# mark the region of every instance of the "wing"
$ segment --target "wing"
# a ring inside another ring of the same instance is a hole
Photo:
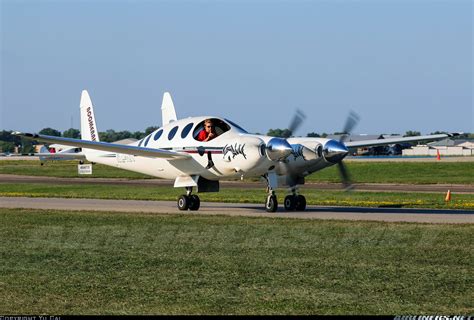
[[[430,141],[438,140],[459,135],[458,133],[452,133],[450,134],[442,134],[432,135],[418,136],[399,138],[378,139],[372,140],[365,140],[361,141],[345,142],[346,147],[350,148],[359,147],[364,147],[380,145],[388,145],[392,144],[401,143],[421,141]]]
[[[170,160],[191,158],[190,154],[166,150],[147,148],[135,146],[114,144],[112,143],[92,141],[68,138],[34,134],[28,133],[15,132],[11,134],[32,140],[49,143],[57,143],[65,145],[84,148],[116,153],[127,154],[146,157],[170,159]]]

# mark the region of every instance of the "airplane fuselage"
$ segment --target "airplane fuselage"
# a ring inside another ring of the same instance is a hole
[[[159,178],[174,179],[179,176],[200,176],[210,180],[219,180],[223,178],[248,177],[261,176],[273,169],[280,176],[303,177],[311,173],[334,164],[325,160],[321,153],[321,149],[329,139],[319,138],[287,138],[293,150],[291,155],[283,161],[276,163],[266,156],[265,146],[273,137],[269,136],[250,134],[228,120],[217,117],[193,117],[172,122],[156,130],[144,138],[130,145],[151,148],[174,151],[191,155],[192,159],[170,159],[155,158],[91,150],[86,156],[89,161],[99,163],[145,174]],[[219,122],[225,131],[209,142],[198,141],[196,137],[200,130],[205,119],[212,119]],[[285,178],[281,182],[285,182]]]

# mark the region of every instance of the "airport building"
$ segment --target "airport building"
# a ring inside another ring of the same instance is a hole
[[[434,142],[423,145],[418,145],[411,148],[402,150],[402,156],[437,156],[438,151],[440,155],[449,156],[474,156],[474,141],[466,140],[459,140],[446,139]]]

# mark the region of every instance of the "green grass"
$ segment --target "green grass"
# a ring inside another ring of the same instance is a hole
[[[356,162],[346,161],[345,163],[354,181],[361,183],[397,183],[430,184],[474,184],[474,162],[372,162]],[[65,177],[80,177],[77,173],[77,161],[67,161],[47,162],[44,166],[40,166],[39,161],[7,161],[0,161],[0,174],[12,174],[46,176]],[[144,175],[107,166],[96,164],[93,168],[93,174],[91,178],[97,177],[110,178],[114,177],[136,179],[151,177]],[[307,181],[312,182],[340,182],[340,177],[336,167],[335,166],[319,171],[307,177]]]
[[[146,175],[99,164],[93,165],[93,175],[91,175],[84,177],[84,175],[79,175],[77,169],[78,161],[48,161],[42,166],[40,165],[40,161],[22,160],[4,160],[0,162],[0,174],[11,174],[37,176],[66,177],[102,178],[121,178],[136,179],[153,178]]]
[[[473,274],[473,225],[453,225],[365,222],[323,221],[276,218],[252,218],[219,216],[165,215],[49,211],[14,209],[0,209],[2,240],[0,244],[0,314],[470,314],[474,313]]]
[[[345,163],[354,181],[360,183],[396,183],[419,184],[474,184],[474,162],[376,162],[354,162],[346,161]],[[319,171],[307,177],[307,181],[314,182],[340,182],[340,177],[336,165],[329,168]]]
[[[307,189],[301,189],[309,205],[350,206],[383,207],[432,208],[467,209],[474,210],[474,194],[452,194],[451,202],[445,203],[444,194],[436,193],[410,193],[368,192],[356,191],[348,193],[341,191],[334,191]],[[131,200],[176,200],[178,196],[182,194],[183,190],[165,186],[138,186],[116,185],[105,186],[97,184],[77,185],[29,184],[0,184],[0,196],[49,197],[82,198],[116,199]],[[202,202],[210,202],[263,203],[267,193],[263,189],[248,189],[224,188],[218,193],[207,193],[199,194]],[[277,194],[280,205],[286,194],[284,190],[280,190]]]

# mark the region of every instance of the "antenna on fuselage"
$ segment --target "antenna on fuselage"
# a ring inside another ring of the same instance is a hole
[[[171,96],[169,92],[165,92],[163,96],[162,107],[161,105],[163,126],[167,125],[168,124],[173,121],[177,121],[177,118],[174,105]]]

